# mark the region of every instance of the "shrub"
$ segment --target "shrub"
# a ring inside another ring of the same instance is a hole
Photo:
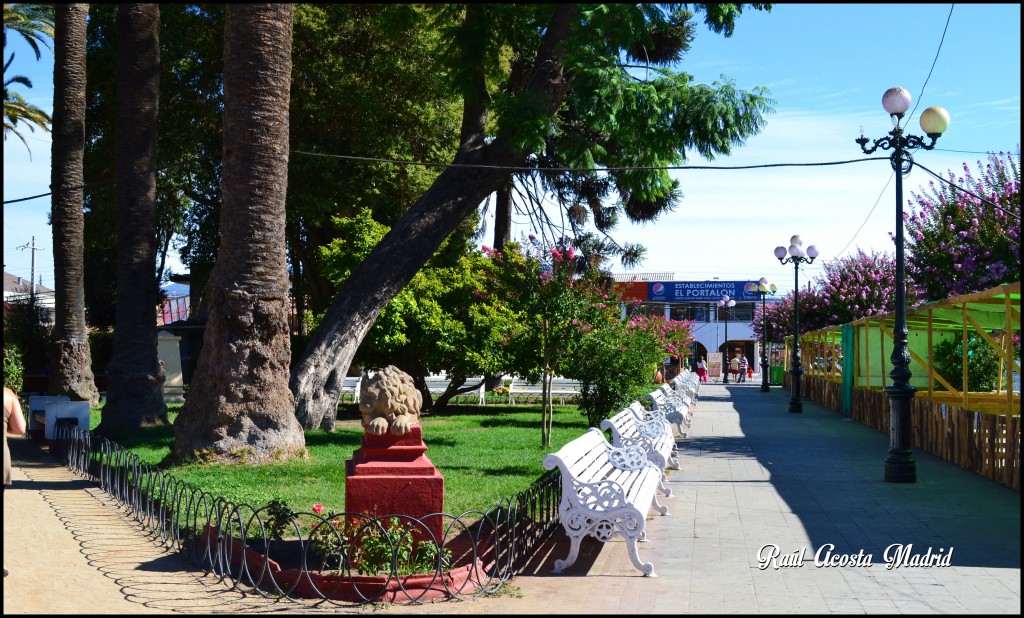
[[[15,393],[20,393],[22,388],[24,375],[24,369],[21,352],[18,346],[12,343],[4,343],[3,378],[4,386],[11,389]]]
[[[52,320],[48,310],[34,298],[26,297],[4,302],[4,342],[17,345],[24,371],[30,373],[42,373],[49,364],[48,354],[50,338],[50,324]]]
[[[349,522],[341,515],[330,513],[309,535],[309,549],[323,560],[320,570],[341,570],[350,569],[361,575],[386,575],[393,573],[399,576],[432,573],[449,568],[451,560],[451,550],[439,548],[433,540],[416,540],[412,528],[406,526],[396,517],[362,523]]]
[[[999,355],[981,336],[972,336],[967,338],[968,380],[968,391],[973,392],[985,392],[995,390],[999,377]],[[962,388],[963,376],[963,340],[959,336],[954,339],[944,341],[934,346],[934,370],[955,388]],[[936,388],[945,388],[936,382]]]
[[[591,426],[598,427],[601,421],[625,407],[633,400],[640,400],[649,390],[650,377],[656,365],[664,358],[665,349],[655,332],[624,322],[614,321],[580,335],[578,344],[566,361],[567,374],[577,376],[583,387],[579,406]]]

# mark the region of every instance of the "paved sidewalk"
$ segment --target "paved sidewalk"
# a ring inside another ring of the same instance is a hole
[[[238,593],[162,551],[107,495],[54,463],[33,444],[14,438],[15,484],[4,496],[4,564],[12,573],[4,581],[4,613],[359,613],[528,614],[833,613],[848,614],[935,613],[1020,614],[1020,494],[916,450],[918,483],[893,484],[882,481],[889,437],[806,401],[803,414],[788,414],[789,394],[778,387],[761,394],[756,378],[753,383],[703,385],[689,437],[680,441],[681,470],[668,473],[675,498],[663,500],[671,514],[648,518],[648,543],[640,544],[640,556],[654,564],[658,578],[644,578],[632,567],[623,542],[584,541],[578,562],[562,576],[550,573],[554,560],[565,556],[568,544],[560,533],[498,597],[423,605],[353,608],[275,600]],[[886,568],[884,556],[887,546],[901,544],[912,553],[948,556],[949,566]],[[847,556],[847,566],[816,566],[816,552],[832,546],[832,556]],[[772,545],[779,547],[778,567],[759,568],[759,559]]]

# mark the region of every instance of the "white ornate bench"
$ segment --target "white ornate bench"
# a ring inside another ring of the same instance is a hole
[[[589,535],[605,543],[618,535],[624,537],[632,564],[646,576],[655,577],[653,564],[642,562],[638,556],[637,541],[646,541],[645,523],[646,516],[652,505],[664,516],[668,513],[667,507],[658,503],[656,493],[663,471],[652,464],[643,447],[614,447],[606,439],[602,431],[592,427],[584,434],[568,443],[555,453],[548,454],[543,462],[546,469],[551,470],[557,467],[561,470],[562,494],[559,509],[560,519],[571,541],[569,553],[565,560],[556,560],[554,572],[561,573],[576,561],[582,538]]]
[[[700,382],[695,373],[687,371],[680,374],[672,380],[672,386],[675,391],[682,396],[690,398],[690,404],[691,408],[695,406],[697,401],[700,387]]]
[[[350,398],[352,403],[358,403],[360,395],[360,387],[362,376],[345,376],[343,381],[339,395],[339,403],[343,403],[347,395]]]
[[[508,389],[508,405],[514,405],[517,396],[524,400],[532,400],[539,401],[543,393],[543,387],[541,382],[528,382],[516,376],[512,376]],[[551,397],[553,401],[557,399],[560,405],[565,405],[566,401],[580,396],[582,389],[581,381],[568,379],[555,376],[552,381],[550,388]]]
[[[656,413],[675,426],[681,437],[688,437],[688,429],[692,422],[689,409],[689,399],[685,400],[677,394],[667,384],[646,395],[651,402],[651,409],[648,413]]]
[[[674,437],[671,428],[664,420],[656,418],[644,419],[644,410],[638,401],[601,422],[601,428],[611,431],[612,437],[611,444],[616,447],[639,446],[646,450],[648,458],[663,472],[659,484],[659,490],[667,497],[672,497],[672,490],[665,485],[666,477],[664,471],[668,468],[679,469]]]

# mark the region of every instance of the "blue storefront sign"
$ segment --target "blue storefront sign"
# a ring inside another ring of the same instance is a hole
[[[760,300],[760,296],[754,292],[746,293],[743,288],[749,281],[673,281],[669,282],[648,282],[648,301],[679,302],[713,302],[721,299],[723,295],[727,295],[738,302]]]

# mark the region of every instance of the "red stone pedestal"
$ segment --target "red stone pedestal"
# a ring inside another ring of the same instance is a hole
[[[427,515],[444,512],[444,479],[424,453],[427,449],[422,439],[422,426],[415,422],[406,435],[400,437],[389,433],[382,435],[364,434],[361,446],[346,463],[345,511],[352,513],[357,512],[377,517],[392,514],[400,514],[422,519]],[[442,541],[443,526],[442,517],[431,517],[424,521],[438,541]]]

